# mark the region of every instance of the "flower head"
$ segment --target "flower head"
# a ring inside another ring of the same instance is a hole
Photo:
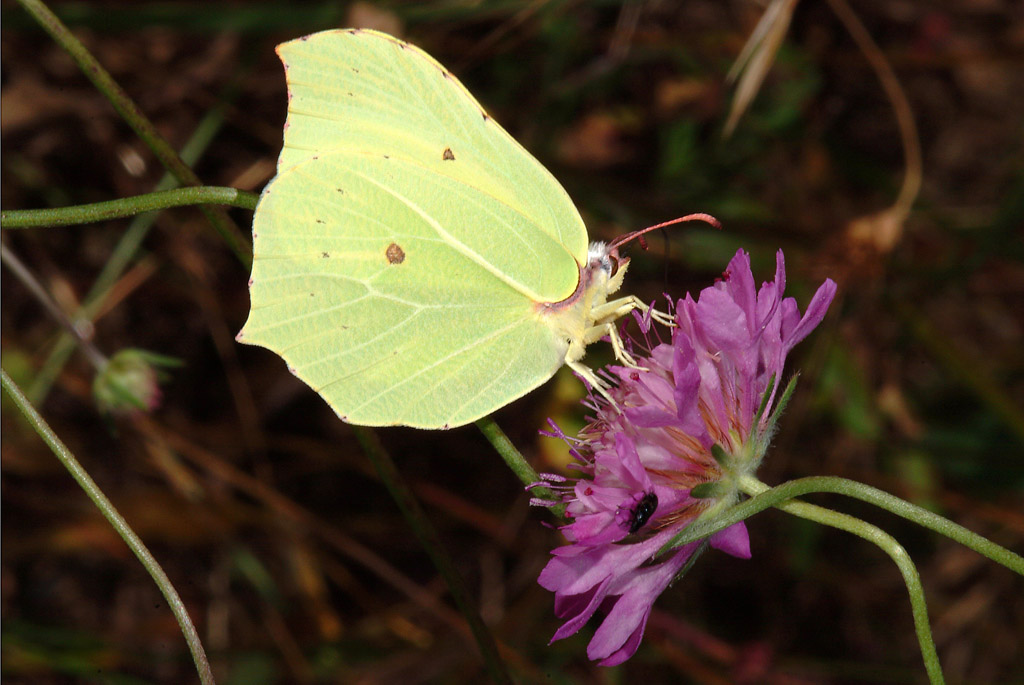
[[[135,349],[123,349],[110,358],[96,376],[93,383],[94,398],[102,412],[112,414],[130,414],[138,411],[151,412],[159,406],[162,394],[158,385],[164,376],[157,367],[180,366],[180,362],[175,359],[143,350]]]
[[[552,640],[575,634],[599,608],[607,613],[588,647],[588,656],[606,666],[621,663],[637,651],[654,600],[675,580],[696,552],[710,546],[739,557],[750,558],[749,537],[742,521],[713,535],[706,541],[693,542],[654,558],[659,549],[699,516],[711,516],[739,499],[738,480],[754,473],[768,446],[777,413],[773,411],[787,353],[821,321],[837,289],[830,279],[821,285],[802,316],[793,298],[783,298],[785,275],[783,253],[778,251],[775,280],[755,289],[748,254],[739,250],[718,282],[702,291],[695,302],[689,295],[676,304],[676,323],[670,343],[662,343],[636,359],[641,368],[611,367],[613,404],[592,395],[589,401],[597,413],[576,439],[554,432],[570,443],[581,476],[572,483],[560,476],[546,474],[543,484],[560,489],[570,523],[561,528],[570,544],[555,549],[538,582],[555,593],[555,613],[566,620]]]

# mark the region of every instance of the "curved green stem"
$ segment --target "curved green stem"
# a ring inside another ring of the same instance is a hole
[[[117,280],[134,259],[153,224],[156,213],[147,213],[135,217],[124,232],[120,234],[117,244],[106,260],[100,273],[83,299],[82,304],[72,317],[76,321],[92,323],[102,309]],[[75,339],[66,334],[59,338],[45,361],[26,390],[30,401],[37,406],[42,406],[51,387],[75,347]],[[181,158],[191,166],[198,161],[223,125],[225,104],[232,100],[234,88],[230,87],[220,98],[220,103],[206,114],[180,152]],[[172,189],[178,184],[170,173],[165,173],[155,187],[156,191]]]
[[[1017,554],[941,516],[873,487],[851,480],[835,477],[809,477],[791,481],[769,489],[759,490],[757,495],[736,505],[714,520],[698,521],[682,531],[681,535],[669,542],[666,548],[679,546],[714,533],[763,510],[793,498],[817,492],[824,492],[844,495],[867,502],[948,537],[1019,574],[1024,576],[1024,558]],[[759,483],[754,478],[740,483]]]
[[[930,629],[926,602],[922,585],[916,567],[904,548],[892,537],[877,527],[854,517],[801,501],[792,500],[780,503],[775,506],[788,513],[851,533],[876,545],[891,557],[899,569],[907,588],[911,604],[915,630],[930,683],[940,685],[945,682],[941,666]],[[769,491],[769,487],[749,475],[740,485],[749,494],[755,495]]]
[[[1024,558],[940,516],[873,487],[847,479],[832,477],[811,477],[796,480],[771,488],[751,476],[739,479],[738,487],[753,497],[732,507],[714,519],[699,520],[684,530],[661,549],[659,553],[708,536],[770,507],[774,506],[793,514],[850,532],[878,545],[896,562],[904,578],[910,597],[916,630],[927,672],[932,683],[943,683],[943,675],[928,623],[926,603],[917,571],[906,552],[893,538],[876,527],[855,518],[800,501],[789,501],[796,497],[816,492],[826,492],[845,495],[870,503],[948,537],[1024,576]]]
[[[97,203],[59,208],[27,210],[0,211],[0,227],[7,229],[16,229],[91,223],[127,217],[146,212],[180,206],[210,204],[228,205],[254,211],[259,195],[227,187],[205,186],[190,186]]]
[[[500,656],[493,636],[484,623],[453,561],[446,551],[437,532],[399,472],[389,454],[382,446],[376,434],[369,428],[353,426],[356,437],[421,544],[432,560],[448,587],[456,604],[466,620],[475,638],[490,677],[496,683],[513,683]]]
[[[182,601],[160,565],[126,521],[107,498],[69,450],[56,435],[5,371],[0,370],[0,379],[2,386],[25,416],[28,421],[78,483],[136,556],[156,583],[178,621],[195,662],[202,685],[213,685],[215,681],[198,634]]]
[[[161,137],[152,123],[137,105],[85,47],[41,0],[18,0],[22,6],[58,44],[64,48],[95,87],[106,96],[115,109],[150,149],[165,168],[173,174],[183,185],[202,186],[200,179],[181,159],[170,145]],[[251,264],[251,250],[233,222],[221,208],[202,208],[203,213],[243,264],[247,267]]]
[[[477,426],[502,458],[506,464],[525,485],[530,485],[540,481],[540,477],[536,471],[526,460],[503,431],[489,415],[475,421]],[[538,486],[531,489],[531,493],[536,497],[554,502],[559,502],[558,496],[548,488]],[[559,518],[564,516],[565,505],[560,503],[548,507]]]

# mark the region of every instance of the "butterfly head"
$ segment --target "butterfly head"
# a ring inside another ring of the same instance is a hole
[[[629,262],[629,257],[620,256],[618,248],[600,241],[595,241],[590,244],[588,251],[588,262],[587,266],[592,284],[597,279],[605,284],[602,292],[609,293],[615,292],[622,284]]]

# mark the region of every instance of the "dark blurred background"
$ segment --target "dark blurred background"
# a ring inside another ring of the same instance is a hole
[[[593,238],[604,238],[698,210],[716,215],[723,232],[686,224],[634,251],[627,289],[646,300],[708,286],[740,245],[751,251],[757,280],[771,279],[774,250],[786,250],[790,292],[802,305],[826,275],[840,284],[827,320],[790,358],[802,379],[759,477],[769,484],[807,475],[837,475],[864,481],[928,507],[1020,553],[1024,545],[1024,5],[1013,0],[849,1],[874,46],[853,39],[839,2],[800,2],[757,95],[729,138],[722,137],[735,90],[724,77],[766,8],[749,0],[356,3],[266,2],[60,2],[54,8],[177,149],[189,145],[203,182],[258,191],[273,175],[286,108],[284,77],[273,45],[311,31],[354,25],[379,28],[411,40],[454,71],[492,114],[560,179],[581,210]],[[21,385],[163,564],[196,621],[221,683],[476,682],[484,678],[477,653],[434,570],[346,426],[270,352],[233,341],[248,312],[247,272],[195,209],[179,209],[145,220],[4,232],[3,238],[66,312],[93,301],[94,344],[107,355],[132,346],[179,358],[185,364],[169,373],[161,406],[148,416],[104,418],[91,400],[92,368],[80,353],[55,354],[62,331],[5,267],[2,276],[2,366]],[[617,670],[594,667],[584,653],[594,627],[547,647],[558,622],[535,577],[560,539],[474,426],[446,432],[379,430],[462,570],[518,681],[552,683],[914,683],[925,681],[904,584],[889,558],[867,542],[770,511],[751,519],[752,560],[711,553],[658,600],[639,654]],[[2,670],[5,683],[184,683],[196,677],[174,618],[144,570],[4,396],[2,468]],[[13,2],[2,3],[2,201],[4,210],[71,205],[149,193],[164,175],[156,160],[62,50]],[[1024,579],[972,552],[877,510],[832,496],[813,500],[867,518],[897,536],[920,566],[940,656],[951,683],[1024,683]],[[580,384],[562,372],[552,382],[497,414],[497,420],[541,471],[558,469],[564,450],[537,432],[551,415],[569,432],[581,425]],[[919,131],[922,164],[909,170],[897,115],[909,115]],[[887,95],[876,70],[888,68],[904,88],[909,110]],[[890,208],[902,190],[915,201],[909,216]],[[607,346],[594,345],[589,362],[609,361]],[[244,234],[252,213],[230,211]]]

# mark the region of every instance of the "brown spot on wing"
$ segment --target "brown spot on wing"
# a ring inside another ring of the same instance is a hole
[[[397,243],[392,243],[386,248],[385,255],[390,264],[401,264],[405,259],[405,252]]]

